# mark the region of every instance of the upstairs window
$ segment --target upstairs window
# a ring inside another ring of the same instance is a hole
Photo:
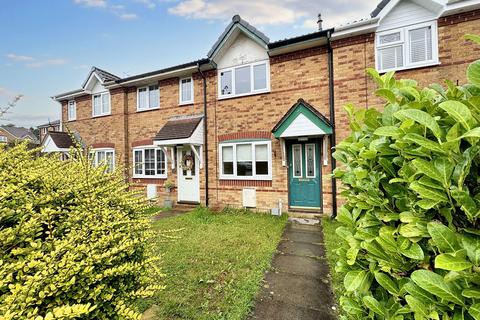
[[[108,115],[111,113],[110,102],[110,96],[109,92],[104,92],[106,93],[102,93],[93,95],[93,116],[99,116]]]
[[[380,32],[376,36],[376,51],[377,69],[381,72],[406,69],[410,68],[426,66],[438,63],[438,41],[436,20],[432,22],[419,24],[398,29]]]
[[[221,179],[255,180],[271,180],[271,141],[257,141],[255,142],[223,143],[220,144],[220,175]]]
[[[76,119],[76,104],[74,100],[68,102],[68,106],[67,115],[68,121],[71,121]],[[45,128],[45,132],[47,129],[48,128]]]
[[[160,100],[159,85],[151,85],[144,87],[138,88],[137,93],[137,111],[141,111],[159,108],[160,104]]]
[[[133,178],[166,178],[167,176],[166,167],[167,169],[167,162],[165,154],[163,150],[159,148],[151,147],[144,147],[140,148],[135,148],[133,152],[134,167],[134,171]]]
[[[194,102],[193,87],[193,81],[192,77],[190,77],[186,78],[180,79],[179,88],[180,86],[179,95],[180,100],[179,103],[182,104],[190,104]]]
[[[240,96],[258,93],[269,92],[269,68],[268,61],[263,61],[250,64],[219,70],[219,98],[224,98]]]

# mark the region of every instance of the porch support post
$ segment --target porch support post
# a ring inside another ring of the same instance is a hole
[[[170,149],[171,153],[171,168],[172,170],[175,169],[175,148],[173,145]]]
[[[171,162],[171,166],[173,170],[175,168],[174,157],[173,152],[170,153],[170,156],[166,146],[162,146],[161,148],[165,155],[167,159],[167,160]],[[173,147],[170,149],[173,150]]]
[[[282,165],[283,166],[285,167],[286,165],[286,149],[285,140],[284,138],[280,138],[281,153]]]
[[[192,144],[190,144],[191,149],[192,151],[199,160],[200,166],[200,168],[203,168],[203,160],[199,153],[197,151],[194,145]]]

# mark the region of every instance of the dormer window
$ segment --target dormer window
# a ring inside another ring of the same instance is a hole
[[[259,93],[264,93],[269,91],[269,65],[267,61],[258,62],[219,70],[219,98],[225,98],[241,96]]]
[[[381,72],[414,68],[438,64],[438,46],[437,25],[437,21],[433,21],[392,30],[378,32],[376,36],[376,55],[377,69]]]

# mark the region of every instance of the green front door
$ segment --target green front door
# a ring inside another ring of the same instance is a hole
[[[313,141],[301,142],[294,141],[288,144],[289,170],[289,201],[290,207],[320,209],[321,205],[321,185],[320,146],[317,140]]]

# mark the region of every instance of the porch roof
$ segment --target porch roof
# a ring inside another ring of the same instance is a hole
[[[65,132],[51,131],[44,139],[42,143],[42,152],[67,152],[70,148],[75,146],[75,141],[69,133]]]
[[[203,144],[203,133],[201,123],[203,119],[203,115],[198,116],[186,117],[179,117],[170,119],[159,131],[153,139],[154,145],[163,145],[196,144]]]
[[[319,136],[332,134],[333,130],[331,122],[311,105],[302,99],[299,99],[280,120],[272,130],[273,135],[277,138],[289,138],[305,136]]]

